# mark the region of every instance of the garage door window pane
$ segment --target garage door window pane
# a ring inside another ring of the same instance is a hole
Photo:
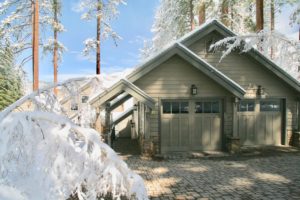
[[[220,112],[219,107],[219,102],[212,102],[212,113],[219,113]]]
[[[183,113],[189,113],[189,106],[188,102],[181,102],[180,107],[180,112]]]
[[[248,101],[250,100],[244,101],[243,100],[239,102],[238,111],[241,112],[253,112],[255,107],[255,102],[253,101]]]
[[[261,101],[260,104],[260,111],[271,111],[276,112],[280,111],[280,101]]]
[[[254,111],[255,105],[254,101],[250,101],[252,102],[248,102],[247,106],[247,110],[250,111]]]
[[[211,102],[205,102],[203,103],[204,109],[204,113],[211,113]]]
[[[170,114],[171,112],[171,103],[169,102],[163,102],[163,113],[166,114]]]
[[[172,102],[172,113],[175,114],[179,113],[180,112],[179,107],[179,102]]]
[[[196,102],[195,105],[195,113],[203,113],[203,109],[202,102]]]

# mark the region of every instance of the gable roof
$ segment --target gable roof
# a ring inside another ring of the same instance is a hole
[[[100,107],[115,98],[121,94],[125,92],[136,98],[139,102],[140,101],[145,104],[152,109],[153,109],[155,104],[155,100],[147,94],[142,90],[130,82],[124,79],[122,79],[116,83],[111,87],[108,89],[104,91],[102,91],[89,100],[89,102],[91,105]]]
[[[130,74],[126,77],[129,81],[133,82],[137,80],[152,70],[157,67],[162,63],[170,58],[175,55],[178,55],[197,69],[209,77],[229,91],[238,97],[242,98],[246,92],[241,86],[229,78],[224,74],[202,59],[197,55],[179,42],[176,42],[160,53],[150,59],[143,64]]]
[[[217,20],[213,20],[204,24],[193,31],[187,34],[177,41],[186,46],[192,45],[191,44],[210,33],[210,32],[215,30],[225,37],[233,37],[238,35],[229,29],[223,24]],[[244,54],[248,55],[261,64],[276,75],[278,77],[285,81],[285,82],[297,91],[300,92],[300,82],[294,78],[275,63],[257,50],[253,48],[249,51]]]

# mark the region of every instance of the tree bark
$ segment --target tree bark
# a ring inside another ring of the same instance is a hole
[[[191,30],[194,30],[194,16],[193,11],[194,9],[193,0],[190,0],[190,20]]]
[[[256,0],[256,31],[258,32],[262,30],[263,30],[264,26],[263,8],[264,7],[263,2],[263,0]]]
[[[58,44],[58,32],[55,26],[54,28],[54,41],[53,58],[53,62],[54,78],[54,85],[56,85],[58,81],[57,75],[58,73],[58,59],[57,55],[58,47],[57,42]],[[58,4],[57,0],[53,0],[54,6],[54,22],[57,23],[58,23],[58,8]],[[58,88],[54,87],[54,92],[57,96],[57,89]]]
[[[224,0],[222,1],[221,10],[221,21],[225,26],[229,27],[230,23],[229,25],[229,12],[228,5],[229,7],[228,3],[229,4],[228,0]]]
[[[199,17],[198,15],[199,25],[200,25],[204,24],[206,20],[206,9],[205,2],[201,2],[199,8]]]
[[[97,34],[96,38],[97,42],[96,53],[96,74],[98,75],[100,74],[101,64],[100,46],[101,32],[101,18],[100,14],[101,8],[101,0],[98,0],[97,13],[98,14],[97,19]]]
[[[33,24],[32,29],[33,27],[32,34],[32,48],[33,62],[32,60],[33,68],[33,91],[35,91],[39,89],[39,1],[37,0],[33,1],[32,0],[33,16]]]
[[[271,31],[274,31],[275,27],[275,5],[274,0],[271,0],[271,4],[270,7],[271,11],[270,15],[271,13],[270,19],[271,17],[270,21],[271,25],[270,29],[271,27]],[[270,56],[272,60],[274,52],[273,47],[271,47],[271,49]]]

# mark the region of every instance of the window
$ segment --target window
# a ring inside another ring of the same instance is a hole
[[[181,113],[189,113],[189,106],[188,102],[181,102],[180,105],[180,109]]]
[[[71,103],[71,110],[78,110],[78,104],[76,103]]]
[[[276,112],[280,111],[281,107],[280,105],[280,101],[278,100],[264,100],[260,101],[260,111],[265,112],[263,111],[268,111],[266,112],[271,111],[275,112],[278,111]]]
[[[253,100],[242,100],[239,102],[238,111],[239,112],[253,112],[255,108],[255,101]]]
[[[164,102],[163,103],[163,113],[166,114],[182,114],[189,113],[189,103],[187,102],[181,102],[177,101],[171,102],[166,101]]]
[[[87,96],[82,96],[82,103],[87,103],[87,102],[89,99],[89,97]]]
[[[195,113],[219,113],[220,111],[220,106],[218,101],[209,101],[211,102],[206,101],[204,102],[196,102],[195,105]]]

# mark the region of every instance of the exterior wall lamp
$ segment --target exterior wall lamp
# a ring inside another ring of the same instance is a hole
[[[192,84],[191,87],[191,95],[197,95],[197,89],[196,85]]]
[[[260,85],[258,85],[257,90],[257,94],[258,96],[262,96],[264,94],[263,87]]]

